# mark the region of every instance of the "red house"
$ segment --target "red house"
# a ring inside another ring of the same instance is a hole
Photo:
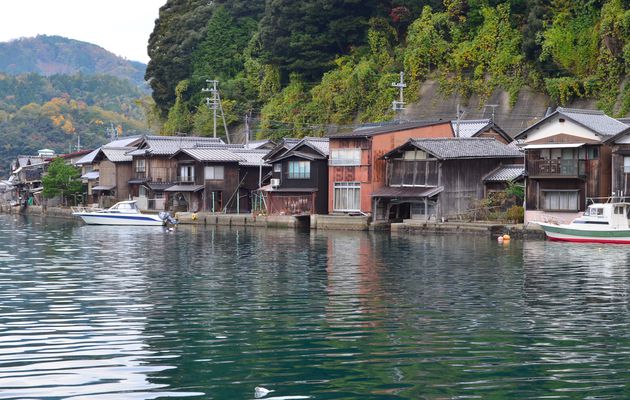
[[[450,121],[440,121],[432,120],[391,124],[383,126],[358,128],[351,132],[329,136],[330,153],[329,158],[329,213],[372,213],[372,193],[386,184],[386,162],[382,156],[412,138],[451,138],[455,135]]]

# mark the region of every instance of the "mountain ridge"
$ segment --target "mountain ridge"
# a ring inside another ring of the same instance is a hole
[[[79,73],[91,75],[109,75],[128,80],[139,86],[147,88],[143,77],[147,66],[139,61],[131,61],[117,55],[95,44],[56,35],[38,35],[34,37],[28,37],[15,39],[5,42],[0,42],[0,72],[15,75],[30,73],[36,73],[47,76],[58,74],[73,75]]]

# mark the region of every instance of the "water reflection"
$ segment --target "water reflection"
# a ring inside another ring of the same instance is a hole
[[[215,399],[254,398],[256,386],[272,390],[264,398],[370,399],[467,398],[627,398],[630,373],[625,361],[630,351],[627,248],[516,241],[502,246],[484,237],[406,236],[342,232],[301,232],[265,229],[180,227],[173,233],[154,228],[127,229],[82,226],[67,222],[0,216],[0,398],[90,398],[133,399],[197,397]]]

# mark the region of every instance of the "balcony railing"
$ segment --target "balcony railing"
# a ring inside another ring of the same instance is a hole
[[[554,159],[550,160],[546,159],[544,160],[532,160],[528,161],[528,175],[531,177],[582,177],[586,175],[586,161],[577,159]]]
[[[195,177],[193,176],[177,176],[177,181],[180,183],[191,184],[195,182]]]

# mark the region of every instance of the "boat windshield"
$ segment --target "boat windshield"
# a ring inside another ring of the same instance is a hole
[[[583,214],[583,216],[593,216],[591,217],[603,216],[604,212],[603,208],[601,207],[588,207]]]
[[[137,207],[136,203],[118,203],[111,207],[108,211],[114,212],[125,213],[139,213],[138,207]]]

